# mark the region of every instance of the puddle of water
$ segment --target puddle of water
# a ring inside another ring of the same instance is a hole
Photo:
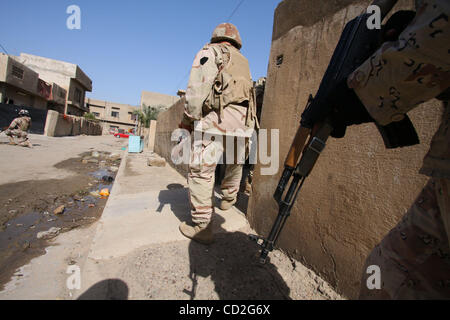
[[[99,218],[106,202],[107,197],[96,197],[88,194],[91,191],[99,191],[105,189],[111,190],[115,175],[105,168],[101,168],[88,174],[98,180],[88,190],[87,195],[82,195],[66,198],[64,200],[65,209],[63,214],[56,215],[52,212],[59,204],[55,202],[53,205],[47,208],[48,212],[44,212],[34,211],[20,215],[6,222],[5,227],[0,233],[0,278],[0,286],[7,281],[12,273],[19,265],[23,265],[33,255],[39,255],[48,244],[45,240],[37,239],[37,234],[42,231],[46,231],[53,227],[60,228],[62,232],[85,225],[90,224]],[[113,181],[102,181],[103,176],[111,176]]]
[[[100,169],[91,173],[88,174],[91,176],[92,176],[97,179],[101,181],[104,176],[112,176],[111,172],[106,168],[100,168]]]

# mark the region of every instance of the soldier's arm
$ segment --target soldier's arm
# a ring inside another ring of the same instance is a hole
[[[424,5],[417,10],[416,18],[412,22],[401,34],[398,41],[384,43],[381,48],[348,77],[348,86],[354,89],[356,93],[365,106],[372,117],[381,125],[386,125],[394,121],[402,120],[405,113],[422,103],[437,96],[448,88],[450,84],[450,57],[447,46],[450,41],[450,27],[449,23],[450,9],[450,3],[446,0],[431,0],[424,1]]]
[[[13,130],[17,128],[19,123],[19,118],[15,118],[10,124],[8,128],[8,129]]]
[[[213,83],[218,71],[218,68],[216,64],[216,58],[213,50],[211,47],[205,46],[196,56],[193,63],[186,93],[186,104],[182,124],[191,125],[193,121],[200,120],[202,116],[202,109],[205,101],[211,91]]]

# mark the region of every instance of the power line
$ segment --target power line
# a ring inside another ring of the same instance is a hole
[[[177,85],[178,86],[174,89],[177,90],[178,90],[183,81],[189,76],[190,72],[190,70],[187,71],[187,72],[179,82]]]
[[[240,2],[233,11],[230,15],[226,21],[227,22],[229,22],[233,16],[237,11],[243,3],[246,0],[241,0]]]
[[[9,55],[9,54],[6,49],[5,49],[1,43],[0,42],[0,46],[4,52],[8,55]]]

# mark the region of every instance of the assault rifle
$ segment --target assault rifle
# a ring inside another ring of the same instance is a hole
[[[278,215],[267,238],[251,235],[251,239],[259,243],[262,248],[260,262],[265,263],[268,253],[272,251],[277,240],[291,211],[293,205],[306,179],[310,173],[324,148],[333,128],[330,114],[332,110],[328,102],[330,95],[340,82],[347,77],[379,48],[380,30],[370,30],[367,26],[367,21],[370,15],[366,13],[357,17],[346,24],[336,48],[315,97],[310,95],[307,105],[301,117],[300,125],[289,151],[284,164],[284,169],[273,197],[277,201],[279,208]],[[376,125],[387,148],[395,148],[413,145],[419,143],[417,134],[409,118],[405,116],[404,120],[385,126]],[[378,5],[381,10],[381,20],[385,17],[395,4],[397,0],[375,0],[372,5]]]

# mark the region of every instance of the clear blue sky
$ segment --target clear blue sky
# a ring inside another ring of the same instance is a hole
[[[88,93],[88,97],[123,103],[139,105],[141,90],[153,91],[176,96],[177,89],[185,89],[189,70],[196,52],[208,41],[215,26],[226,21],[241,0],[135,0],[121,1],[55,0],[41,1],[9,0],[2,4],[2,16],[0,20],[0,42],[10,54],[17,55],[24,52],[78,64],[93,81],[93,93]],[[249,59],[253,79],[266,75],[271,42],[274,9],[281,0],[245,0],[229,21],[238,27],[243,41],[242,53]],[[66,12],[67,7],[74,4],[81,8],[81,30],[68,30],[65,22],[69,16]]]

